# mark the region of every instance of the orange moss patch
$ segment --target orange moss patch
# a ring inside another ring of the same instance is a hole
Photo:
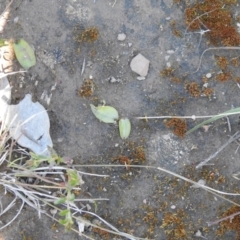
[[[85,80],[83,84],[79,90],[78,91],[79,96],[84,97],[89,97],[93,94],[94,90],[94,85],[92,80],[90,79],[86,79],[88,80]]]
[[[236,240],[239,240],[240,238],[240,215],[236,215],[238,216],[234,216],[234,218],[228,219],[220,223],[220,227],[217,231],[217,234],[220,236],[224,235],[226,231],[236,231],[237,237],[236,235]],[[233,206],[230,208],[225,212],[224,212],[220,218],[223,218],[231,215],[235,213],[240,212],[240,207],[236,206]]]
[[[162,69],[164,70],[160,71],[160,75],[163,77],[167,77],[172,76],[172,75],[174,71],[172,68],[165,68],[167,69]]]
[[[200,88],[199,90],[199,85],[197,83],[193,82],[185,84],[185,88],[190,95],[194,97],[199,97],[201,93]]]
[[[92,230],[95,234],[96,233],[101,236],[101,239],[109,239],[109,233],[105,231],[95,227],[93,227]]]
[[[155,227],[158,222],[158,219],[155,212],[153,211],[149,211],[151,212],[146,213],[145,218],[144,216],[143,221],[149,224],[148,232],[151,236],[154,232]]]
[[[119,156],[115,158],[114,157],[113,161],[117,161],[121,164],[126,165],[126,168],[128,171],[130,169],[127,165],[131,165],[131,161],[128,157],[124,156]]]
[[[134,142],[129,142],[126,147],[128,147],[122,151],[127,152],[124,154],[111,159],[113,162],[118,161],[120,164],[127,165],[127,170],[129,170],[129,169],[128,165],[135,164],[141,164],[146,161],[146,157],[145,153],[144,148],[143,146],[136,146],[136,143]]]
[[[81,30],[79,26],[76,26],[74,30],[75,34],[74,40],[78,43],[86,42],[91,43],[97,40],[99,36],[99,32],[97,28],[95,27],[91,27],[84,30]]]
[[[177,213],[165,212],[162,223],[161,228],[163,228],[167,237],[167,239],[175,240],[176,239],[185,239],[187,236],[186,229],[185,231],[185,226],[183,220],[185,216],[185,212],[182,210],[178,210]],[[170,228],[172,229],[169,229]]]
[[[207,97],[209,97],[213,94],[214,90],[211,88],[207,88],[203,89],[202,93]]]
[[[234,80],[235,81],[238,83],[240,83],[240,77],[235,77]]]
[[[166,121],[165,124],[167,128],[171,128],[174,134],[181,138],[184,137],[187,131],[187,125],[185,120],[183,119],[173,118],[171,119]]]
[[[174,77],[170,77],[170,80],[175,83],[182,83],[182,80],[180,78]]]
[[[142,163],[146,161],[146,157],[144,149],[142,146],[139,146],[134,148],[132,153],[131,156],[133,159],[133,163]]]
[[[236,1],[230,0],[205,0],[204,2],[198,3],[189,8],[186,9],[185,14],[185,23],[188,27],[188,31],[195,31],[208,28],[210,31],[206,34],[209,38],[210,42],[215,45],[234,46],[238,46],[240,42],[240,37],[238,32],[234,25],[229,5],[237,3]]]
[[[231,63],[234,67],[238,67],[239,65],[239,59],[240,58],[236,57],[231,59]]]
[[[228,81],[231,77],[231,73],[227,72],[228,73],[220,73],[216,75],[216,79],[221,82],[223,82]]]
[[[176,28],[176,21],[174,20],[173,19],[170,23],[170,24],[172,31],[173,35],[177,37],[182,37],[182,35],[180,31]]]
[[[217,63],[221,69],[226,69],[226,68],[228,65],[228,61],[226,57],[221,56],[217,56],[216,59],[217,59]]]

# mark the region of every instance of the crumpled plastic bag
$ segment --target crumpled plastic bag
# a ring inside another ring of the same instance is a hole
[[[0,79],[0,119],[5,129],[9,131],[10,136],[15,139],[18,144],[29,149],[38,155],[42,155],[49,156],[51,155],[48,149],[48,145],[51,149],[53,145],[49,132],[50,128],[50,124],[49,117],[45,109],[39,102],[33,103],[31,99],[31,95],[27,94],[17,105],[9,105],[9,101],[11,94],[11,89],[9,85],[8,81],[6,77]]]

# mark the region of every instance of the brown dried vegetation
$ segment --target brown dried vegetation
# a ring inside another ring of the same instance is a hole
[[[230,80],[231,76],[231,73],[229,72],[225,72],[227,73],[220,73],[216,75],[216,79],[221,82],[224,82]]]
[[[74,30],[75,34],[73,35],[75,35],[74,40],[78,43],[86,42],[91,43],[97,40],[99,36],[99,32],[97,28],[95,27],[91,27],[84,30],[81,30],[77,25]]]
[[[240,223],[240,215],[237,215],[230,219],[225,220],[220,223],[220,227],[217,231],[217,233],[219,236],[223,236],[227,231],[236,231],[236,235],[237,234],[235,239],[238,240],[240,239],[240,227],[239,229]],[[222,214],[221,218],[229,216],[235,213],[240,212],[240,207],[236,206],[232,206],[232,207],[227,210],[227,211]]]
[[[222,1],[218,0],[206,0],[203,2],[197,3],[191,7],[186,9],[185,14],[185,23],[188,27],[188,31],[195,31],[208,28],[210,31],[206,33],[209,38],[210,42],[215,45],[232,46],[238,46],[240,43],[240,37],[233,23],[233,19],[231,15],[230,7],[229,5],[237,3],[235,2],[237,1],[229,0]]]
[[[198,84],[194,82],[189,83],[185,84],[185,88],[188,93],[193,97],[199,97],[201,93],[200,89]]]
[[[162,228],[164,229],[166,236],[167,234],[167,239],[172,239],[170,240],[177,239],[185,239],[187,235],[185,228],[185,226],[183,220],[185,216],[185,212],[182,210],[178,210],[177,213],[165,212],[161,227]]]
[[[171,119],[166,121],[165,124],[167,128],[171,128],[174,134],[181,138],[184,137],[187,131],[187,125],[185,120],[183,119],[173,118]]]
[[[222,69],[226,69],[226,68],[228,65],[228,61],[226,57],[222,56],[216,56],[218,66]]]
[[[78,91],[79,96],[84,97],[89,97],[93,94],[94,90],[94,85],[92,80],[90,79],[86,79],[81,87]]]
[[[174,71],[174,68],[173,70],[170,66],[170,68],[166,68],[161,71],[160,70],[160,75],[163,77],[167,77],[172,76],[172,75]]]

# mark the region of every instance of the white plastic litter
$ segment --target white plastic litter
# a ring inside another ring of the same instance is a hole
[[[8,130],[11,137],[16,140],[18,144],[29,149],[35,153],[41,155],[49,156],[48,146],[52,148],[53,144],[49,133],[50,125],[49,118],[47,112],[43,106],[39,102],[33,103],[30,94],[27,94],[23,100],[16,105],[9,105],[8,102],[10,98],[11,94],[10,89],[7,78],[5,77],[0,80],[0,119],[4,127],[4,128]]]

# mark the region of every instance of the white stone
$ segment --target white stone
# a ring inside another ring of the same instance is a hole
[[[171,67],[171,63],[169,62],[167,62],[166,65],[169,69]]]
[[[139,76],[138,75],[137,80],[141,81],[147,79],[145,77]]]
[[[207,78],[211,78],[212,76],[212,74],[211,73],[207,73],[206,76]]]
[[[146,77],[148,73],[150,61],[143,56],[142,54],[139,54],[133,58],[130,64],[131,70],[135,72],[141,76],[144,77]]]
[[[120,41],[124,41],[126,38],[126,34],[122,33],[118,34],[117,40],[118,39]]]
[[[172,54],[176,52],[173,50],[168,50],[167,52],[168,54]]]

